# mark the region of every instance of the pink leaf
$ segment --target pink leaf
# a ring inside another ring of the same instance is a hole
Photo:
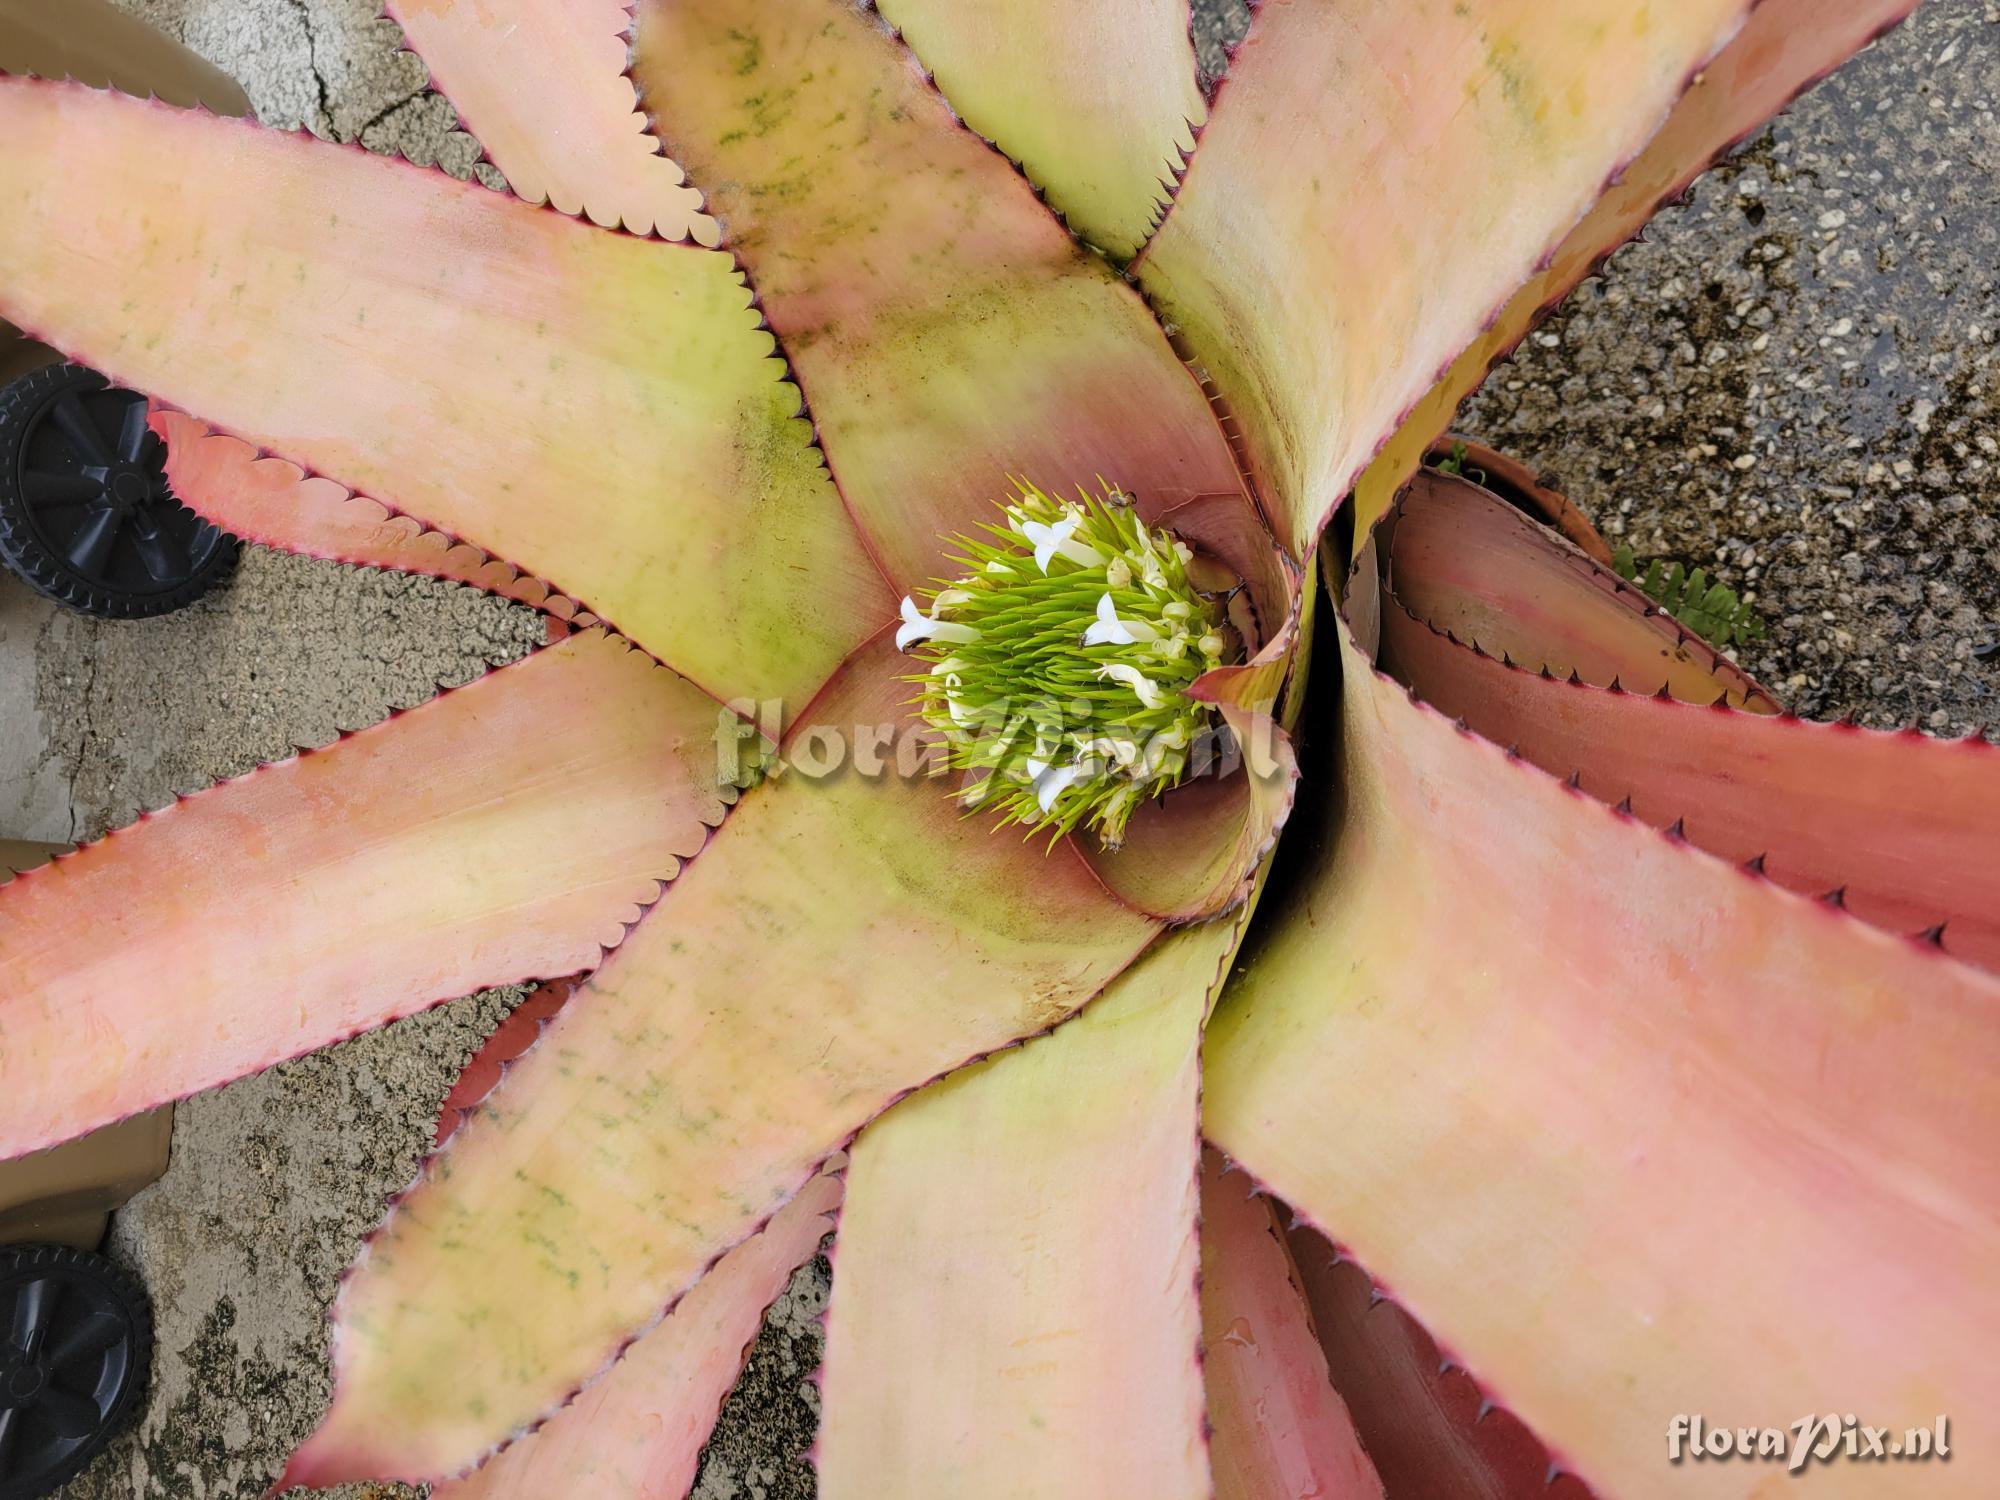
[[[813,1256],[832,1228],[842,1195],[838,1175],[818,1175],[759,1231],[715,1264],[660,1325],[626,1349],[618,1363],[542,1426],[465,1477],[432,1486],[432,1500],[541,1500],[570,1495],[597,1500],[684,1500],[694,1484],[699,1457],[767,1311],[798,1266]]]
[[[1353,1422],[1391,1500],[1449,1496],[1456,1500],[1589,1500],[1589,1492],[1574,1475],[1555,1473],[1543,1445],[1509,1412],[1486,1397],[1469,1374],[1440,1351],[1429,1335],[1404,1308],[1380,1292],[1357,1263],[1340,1256],[1319,1232],[1302,1223],[1288,1233],[1289,1242],[1333,1384],[1346,1401]]]
[[[565,214],[586,215],[598,225],[714,246],[719,233],[677,165],[659,153],[626,72],[631,15],[625,0],[390,0],[389,8],[440,87],[518,195],[532,203],[551,202]]]
[[[545,579],[719,697],[805,699],[895,608],[829,482],[790,383],[729,256],[611,233],[394,159],[66,85],[0,78],[0,265],[0,315],[130,385]]]
[[[727,807],[716,785],[714,738],[720,709],[698,690],[617,640],[581,634],[377,727],[186,799],[0,890],[0,1159],[29,1151],[485,986],[594,966],[703,844]]]
[[[1611,693],[1515,670],[1435,634],[1391,603],[1383,612],[1384,663],[1435,707],[1560,777],[1574,773],[1582,790],[1607,803],[1628,803],[1634,815],[1735,863],[1753,861],[1765,876],[1812,898],[1838,891],[1848,912],[1887,930],[1908,935],[1943,926],[1936,938],[1951,954],[2000,970],[2000,752],[1978,736],[1952,743],[1912,731],[1889,733],[1686,704],[1649,696]]]
[[[1447,721],[1372,670],[1342,626],[1344,796],[1265,942],[1250,952],[1209,1033],[1204,1120],[1211,1138],[1356,1255],[1557,1457],[1610,1495],[1710,1483],[1738,1495],[1772,1476],[1756,1466],[1678,1471],[1665,1463],[1668,1428],[1678,1414],[1729,1425],[1783,1426],[1809,1410],[1850,1412],[1899,1430],[2000,1403],[2000,981],[1918,942],[1881,933],[1830,904],[1805,900],[1617,813]],[[1969,1498],[1990,1491],[1991,1471],[1963,1462],[1925,1468],[1923,1488]],[[1854,1466],[1848,1490],[1874,1494],[1880,1471]]]
[[[1775,713],[1778,705],[1732,661],[1657,609],[1643,592],[1569,543],[1465,479],[1427,469],[1417,476],[1389,519],[1373,535],[1388,592],[1413,616],[1461,641],[1528,669],[1645,695],[1665,689],[1671,696],[1705,706],[1719,699],[1763,713]]]
[[[1200,1021],[1242,924],[1232,920],[1167,936],[1070,1023],[935,1084],[873,1123],[854,1146],[830,1311],[817,1468],[823,1500],[1015,1500],[1092,1500],[1123,1493],[1163,1500],[1208,1500],[1197,1348],[1197,1110]]]
[[[1148,946],[1158,926],[1112,900],[1075,858],[993,835],[926,778],[894,775],[893,748],[879,774],[812,775],[797,765],[748,794],[712,845],[549,1026],[370,1242],[336,1305],[334,1406],[287,1471],[290,1482],[325,1484],[358,1477],[436,1478],[460,1472],[558,1407],[806,1182],[825,1158],[898,1097],[959,1064],[1065,1019]],[[891,643],[881,639],[842,673],[786,743],[793,757],[818,729],[906,728],[906,693]]]
[[[1800,92],[1910,13],[1917,0],[1760,0],[1728,46],[1698,75],[1644,151],[1627,166],[1545,262],[1425,395],[1357,485],[1358,521],[1364,529],[1385,511],[1395,493],[1416,471],[1426,447],[1447,428],[1461,401],[1546,313],[1730,147],[1752,133]]]
[[[207,425],[172,409],[156,408],[149,424],[168,446],[167,475],[176,496],[204,518],[241,539],[323,559],[448,579],[517,600],[574,626],[579,620],[576,604],[499,559],[400,515],[327,479],[309,475],[285,460],[263,456],[251,445],[210,430]]]
[[[1293,0],[1258,7],[1170,213],[1137,265],[1141,283],[1212,381],[1237,422],[1280,536],[1301,557],[1379,443],[1598,196],[1607,177],[1641,150],[1695,73],[1748,14],[1748,0],[1683,0],[1668,6],[1608,7],[1590,0]]]
[[[1198,84],[1186,0],[934,0],[879,0],[883,16],[898,27],[967,126],[993,142],[1022,168],[1076,235],[1121,262],[1135,254],[1157,223],[1207,110]]]
[[[807,395],[835,477],[899,591],[924,586],[946,571],[947,537],[994,520],[1017,475],[1059,495],[1104,480],[1133,494],[1149,521],[1198,494],[1233,494],[1247,508],[1236,463],[1204,396],[1136,294],[1098,258],[1081,250],[1007,162],[958,122],[898,40],[865,8],[823,0],[639,0],[634,73],[664,141],[705,190]]]
[[[1211,1448],[1216,1500],[1380,1500],[1384,1490],[1339,1393],[1335,1390],[1270,1199],[1260,1196],[1247,1173],[1230,1173],[1221,1155],[1211,1148],[1204,1153],[1202,1173],[1202,1308],[1205,1380],[1214,1434]]]

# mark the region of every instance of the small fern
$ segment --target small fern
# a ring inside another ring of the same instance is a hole
[[[1710,582],[1704,569],[1687,570],[1682,563],[1651,559],[1641,574],[1630,545],[1621,544],[1614,550],[1614,567],[1621,577],[1632,582],[1682,626],[1717,647],[1742,646],[1763,637],[1765,630],[1763,619],[1728,586],[1720,582]]]
[[[1428,462],[1440,472],[1471,478],[1478,483],[1484,484],[1487,477],[1484,470],[1467,467],[1467,445],[1462,441],[1454,441],[1447,457],[1432,457]]]

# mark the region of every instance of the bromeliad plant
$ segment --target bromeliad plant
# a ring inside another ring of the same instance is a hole
[[[1180,6],[1157,0],[672,0],[405,0],[404,27],[521,196],[500,196],[358,152],[50,82],[0,82],[0,314],[194,414],[158,407],[179,494],[223,527],[296,551],[467,579],[550,610],[546,650],[377,728],[189,800],[0,892],[0,1154],[25,1152],[483,985],[588,971],[565,1006],[539,995],[453,1104],[480,1102],[366,1247],[335,1308],[335,1399],[287,1479],[467,1476],[448,1494],[678,1494],[763,1303],[840,1210],[817,1473],[828,1497],[1527,1495],[1547,1481],[1396,1306],[1354,1289],[1357,1261],[1571,1471],[1612,1495],[1762,1492],[1767,1468],[1667,1461],[1675,1417],[1775,1426],[1827,1407],[1898,1430],[2000,1410],[2000,782],[1986,746],[1799,723],[1620,579],[1456,476],[1417,470],[1457,401],[1548,306],[1720,150],[1908,8],[1907,0],[1271,0],[1207,112]],[[1989,1494],[1994,1461],[1969,1432],[1949,1464],[1829,1468],[1843,1493]],[[1304,726],[1314,793],[1239,956],[1297,776],[1285,727]],[[765,735],[774,771],[739,796],[718,777],[717,745]],[[993,789],[968,813],[960,777],[899,774],[910,734]],[[1219,723],[1213,775],[1142,757]],[[1054,719],[1011,701],[1049,687],[1085,700]],[[1321,536],[1351,491],[1359,550]],[[1255,1180],[1307,1225],[1288,1246]],[[1312,629],[1322,572],[1342,607]]]

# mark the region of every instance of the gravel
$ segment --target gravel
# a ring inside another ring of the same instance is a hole
[[[1963,0],[1933,0],[1899,31],[1816,90],[1696,186],[1687,205],[1665,213],[1499,368],[1462,418],[1463,430],[1561,478],[1570,497],[1640,557],[1663,556],[1705,566],[1756,604],[1768,634],[1740,655],[1797,713],[1963,735],[2000,716],[2000,351],[2000,123],[2000,7]]]

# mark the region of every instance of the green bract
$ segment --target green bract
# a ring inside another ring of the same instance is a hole
[[[946,738],[950,766],[971,773],[963,798],[969,807],[1002,810],[1003,820],[1060,835],[1084,825],[1115,849],[1136,806],[1213,763],[1218,720],[1213,707],[1188,695],[1197,678],[1239,652],[1217,594],[1201,590],[1189,573],[1194,551],[1170,533],[1141,521],[1129,496],[1114,488],[1062,502],[1024,481],[1001,522],[985,526],[985,538],[957,537],[951,560],[964,571],[957,580],[926,592],[927,612],[906,596],[896,645],[932,663],[921,675],[923,717]]]

